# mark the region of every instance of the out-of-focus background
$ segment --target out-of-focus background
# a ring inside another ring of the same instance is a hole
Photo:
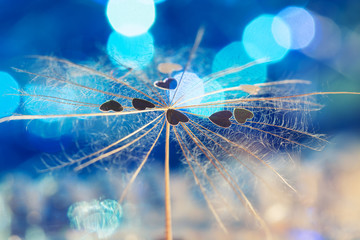
[[[169,51],[169,58],[176,57],[177,50],[186,47],[190,49],[199,26],[205,26],[206,32],[200,47],[213,50],[213,71],[223,69],[232,65],[251,61],[249,54],[255,58],[271,56],[276,60],[251,76],[256,81],[291,79],[303,79],[313,82],[311,90],[324,91],[360,91],[359,71],[360,55],[360,17],[359,13],[360,5],[357,1],[321,1],[297,0],[287,4],[283,1],[249,1],[219,0],[199,1],[192,0],[180,1],[171,1],[155,1],[155,14],[144,19],[146,36],[144,41],[149,41],[154,47]],[[111,13],[107,12],[107,1],[96,0],[56,1],[15,1],[0,1],[0,68],[2,80],[2,94],[12,93],[23,84],[27,75],[16,75],[10,67],[19,67],[19,62],[29,55],[50,55],[78,62],[86,61],[101,56],[114,54],[110,49],[118,49],[120,55],[136,58],[135,53],[124,53],[120,46],[129,46],[131,41],[124,34],[117,38],[110,23]],[[22,123],[2,123],[0,127],[0,135],[1,171],[17,167],[44,149],[38,145],[50,144],[51,140],[30,136],[32,131],[25,132]],[[344,131],[359,132],[359,100],[355,97],[337,96],[328,98],[326,107],[319,116],[318,132],[329,134]],[[21,101],[18,97],[11,96],[1,97],[1,117],[12,114]],[[278,24],[277,29],[272,29],[271,24],[275,16],[281,17],[288,27],[282,28],[284,24]],[[151,60],[154,50],[142,49],[151,56],[140,64],[145,64]],[[250,44],[259,45],[259,52],[252,50]],[[125,19],[139,18],[147,13],[139,13],[140,16],[129,16]],[[27,140],[41,142],[31,146]],[[275,44],[272,35],[278,40]]]
[[[238,64],[244,64],[258,58],[269,57],[271,61],[265,68],[249,73],[249,78],[259,82],[287,79],[304,79],[312,82],[311,91],[360,91],[360,2],[355,0],[342,1],[308,0],[283,1],[277,0],[157,0],[149,5],[150,1],[67,0],[57,1],[35,0],[0,0],[0,117],[5,117],[18,112],[17,107],[23,103],[21,98],[13,94],[26,85],[25,77],[15,73],[12,67],[19,67],[18,63],[30,55],[49,55],[67,59],[76,62],[85,62],[100,56],[122,57],[133,62],[135,68],[146,66],[158,52],[168,53],[168,59],[176,59],[177,49],[190,50],[198,29],[204,25],[205,34],[200,48],[211,52],[208,59],[214,72]],[[286,239],[359,239],[360,219],[359,166],[360,154],[357,149],[360,145],[360,100],[358,96],[327,96],[324,102],[327,106],[313,117],[317,132],[327,134],[331,142],[322,153],[303,151],[298,170],[293,179],[298,185],[301,198],[286,199],[286,194],[279,200],[268,197],[266,190],[259,191],[259,199],[267,196],[267,204],[260,201],[261,212],[279,238]],[[60,181],[55,178],[38,174],[33,168],[33,163],[39,161],[39,155],[45,153],[53,154],[62,150],[57,143],[63,136],[38,134],[42,127],[34,128],[26,122],[5,122],[0,125],[0,239],[96,239],[96,235],[70,230],[66,212],[70,204],[81,200],[79,189],[83,190],[88,199],[103,197],[116,199],[119,194],[110,186],[117,186],[110,176],[101,176],[103,184],[96,182],[101,177],[87,176],[83,179],[70,175]],[[215,225],[208,210],[191,198],[200,199],[181,179],[182,167],[175,165],[179,172],[174,178],[174,185],[187,194],[174,196],[174,206],[180,206],[182,201],[187,202],[186,211],[175,212],[175,221],[180,227],[175,232],[180,239],[261,239],[256,228],[250,230],[245,223],[241,226],[231,225],[232,237],[224,236]],[[156,177],[157,170],[155,166],[153,171],[143,175],[155,186],[142,186],[145,190],[134,196],[134,202],[142,207],[132,211],[133,206],[126,206],[132,221],[124,221],[124,227],[118,236],[126,239],[153,239],[162,234],[162,219],[161,192],[157,192],[146,205],[140,201],[141,197],[148,198],[152,193],[147,192],[161,182]],[[154,232],[139,215],[155,220]],[[188,224],[188,218],[196,209],[199,217]],[[144,229],[144,234],[136,235],[138,229]],[[129,14],[132,9],[137,9],[136,14]],[[205,229],[215,229],[212,235]],[[123,47],[128,46],[131,51]]]

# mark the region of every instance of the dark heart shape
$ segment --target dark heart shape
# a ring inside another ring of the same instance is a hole
[[[123,109],[122,105],[118,102],[114,100],[109,100],[102,104],[101,105],[99,108],[100,110],[105,112],[110,111],[120,112],[124,110]]]
[[[167,121],[172,125],[178,125],[179,122],[188,122],[189,120],[189,119],[186,115],[179,111],[172,109],[168,109],[166,113]]]
[[[132,104],[135,109],[140,110],[145,110],[147,108],[155,108],[155,105],[152,103],[146,100],[142,99],[135,98],[132,100]]]
[[[232,113],[233,112],[225,110],[227,111],[220,111],[213,114],[209,117],[209,120],[215,124],[221,127],[226,128],[230,127],[232,123],[231,122],[229,119],[232,115]]]
[[[237,108],[235,109],[234,109],[233,113],[236,121],[241,124],[245,123],[248,120],[246,119],[250,119],[254,117],[254,116],[253,112],[250,111],[246,109],[241,109]]]
[[[154,86],[162,89],[168,90],[172,90],[176,89],[177,85],[177,80],[174,78],[166,78],[165,80],[161,81],[156,81],[154,84]]]

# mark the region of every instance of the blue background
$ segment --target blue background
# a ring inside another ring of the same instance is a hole
[[[60,1],[38,0],[0,0],[0,70],[13,74],[11,67],[16,66],[20,59],[28,55],[51,55],[72,60],[76,62],[85,60],[106,54],[104,50],[109,36],[112,31],[105,14],[106,0],[64,0]],[[175,50],[185,46],[191,47],[199,26],[204,24],[206,28],[206,33],[200,46],[218,51],[232,42],[241,40],[245,26],[252,20],[262,14],[276,14],[284,8],[290,5],[305,7],[315,13],[333,20],[340,27],[344,43],[349,33],[360,34],[360,2],[356,0],[340,1],[314,0],[296,0],[292,1],[272,0],[205,0],[169,0],[156,4],[156,20],[150,31],[153,36],[156,47]],[[268,78],[273,80],[288,78],[303,78],[312,81],[315,88],[322,91],[360,91],[360,84],[359,71],[354,67],[347,71],[341,71],[330,66],[333,59],[322,61],[308,57],[300,51],[290,51],[283,60],[270,65],[268,69]],[[32,166],[27,162],[33,157],[42,151],[27,144],[25,137],[27,133],[23,123],[19,122],[0,123],[0,173],[13,169],[29,170]],[[333,135],[342,132],[360,133],[360,100],[356,97],[343,96],[328,98],[327,105],[315,119],[318,123],[318,132]],[[342,46],[340,66],[355,66],[360,64],[360,48],[355,39],[354,46]],[[39,138],[33,138],[37,145],[48,144],[52,143]],[[17,79],[20,84],[22,80]]]

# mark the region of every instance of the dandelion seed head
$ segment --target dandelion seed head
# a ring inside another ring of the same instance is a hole
[[[268,186],[272,181],[295,191],[281,170],[283,163],[292,158],[288,153],[297,152],[301,147],[319,151],[326,143],[326,140],[312,132],[308,122],[310,112],[321,108],[315,96],[323,93],[297,94],[308,81],[300,80],[283,80],[261,83],[234,84],[238,79],[226,79],[227,76],[258,65],[260,61],[251,62],[244,65],[226,68],[212,74],[209,62],[200,55],[190,54],[185,62],[178,54],[175,58],[158,56],[143,68],[131,69],[125,62],[106,60],[89,65],[77,64],[66,60],[49,57],[39,57],[42,67],[47,66],[45,71],[39,74],[28,71],[33,77],[32,81],[41,81],[53,91],[59,88],[73,88],[77,94],[62,94],[43,97],[35,93],[30,95],[25,91],[23,95],[37,101],[55,102],[65,109],[56,108],[66,113],[67,108],[76,107],[73,114],[51,116],[52,107],[44,116],[25,116],[23,119],[52,118],[67,118],[71,120],[73,135],[75,139],[73,148],[65,148],[57,155],[48,156],[43,162],[45,169],[50,171],[69,167],[77,171],[95,168],[110,170],[119,169],[127,183],[119,197],[119,204],[126,200],[128,191],[147,162],[164,149],[162,134],[166,132],[165,149],[165,181],[166,229],[169,230],[169,201],[170,197],[169,180],[170,145],[178,149],[183,156],[182,160],[188,167],[217,223],[226,232],[225,223],[230,222],[230,216],[245,222],[251,217],[243,218],[248,212],[268,232],[265,220],[258,214],[256,206],[259,200],[255,197],[252,190],[257,184]],[[99,237],[110,236],[115,229],[106,225],[112,219],[107,219],[100,200],[84,204],[76,204],[70,208],[68,214],[75,228],[98,233]],[[168,67],[159,71],[158,65],[169,63],[181,64],[185,70],[181,72]],[[155,83],[166,83],[165,78],[175,80],[177,84],[175,90]],[[204,29],[200,29],[194,45],[196,49]],[[106,103],[116,103],[117,109],[105,107]],[[198,67],[190,67],[189,62],[193,58]],[[225,80],[234,85],[227,87],[220,82]],[[238,207],[241,203],[245,208]]]

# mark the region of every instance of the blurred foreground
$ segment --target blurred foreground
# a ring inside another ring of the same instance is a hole
[[[275,239],[308,240],[337,239],[360,239],[360,190],[357,184],[360,180],[360,151],[359,147],[360,139],[347,135],[337,136],[323,152],[316,153],[292,167],[293,174],[290,180],[298,191],[298,196],[284,189],[284,186],[271,184],[270,188],[264,187],[260,184],[249,191],[256,191],[251,200],[274,234]],[[105,223],[94,215],[91,220],[92,232],[71,229],[69,220],[66,215],[67,209],[75,202],[111,199],[117,200],[125,183],[126,176],[120,176],[110,172],[94,174],[86,178],[81,178],[75,174],[70,173],[60,177],[44,175],[35,179],[16,172],[5,174],[0,183],[0,239],[18,240],[22,239],[27,240],[79,239],[83,240],[98,239],[99,232],[104,231],[100,225]],[[227,239],[263,239],[263,233],[251,215],[240,205],[233,207],[245,210],[240,223],[229,216],[222,216],[230,234],[225,234],[216,223],[191,175],[184,170],[172,175],[172,200],[174,235],[175,239],[206,239],[210,240]],[[122,217],[116,226],[115,233],[106,239],[138,240],[143,239],[161,239],[163,232],[164,211],[163,206],[163,174],[162,167],[151,164],[152,168],[142,172],[130,191],[126,201],[122,205]],[[223,194],[227,198],[231,202],[231,196]],[[223,211],[218,204],[218,212]]]

